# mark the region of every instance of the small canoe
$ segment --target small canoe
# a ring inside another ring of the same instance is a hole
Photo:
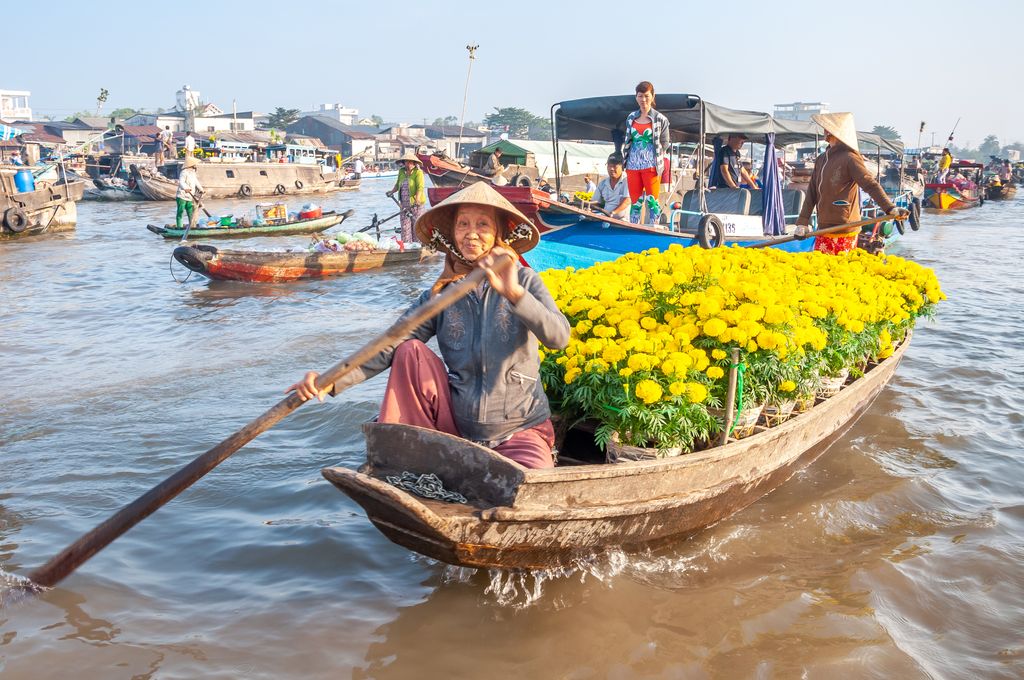
[[[424,555],[451,564],[468,567],[541,569],[571,566],[577,559],[614,548],[637,549],[684,538],[737,512],[773,490],[841,437],[890,381],[909,344],[909,336],[890,358],[869,367],[864,375],[804,413],[772,428],[759,427],[755,435],[720,446],[671,458],[603,464],[562,465],[548,470],[528,469],[484,447],[444,433],[406,425],[371,423],[364,425],[368,461],[357,470],[341,467],[323,468],[323,476],[364,508],[370,521],[393,542]],[[399,477],[405,472],[437,475],[446,490],[461,493],[467,502],[446,502],[415,495],[386,481],[388,476]],[[560,450],[563,457],[575,455],[567,437]]]
[[[189,238],[231,238],[307,234],[318,233],[341,223],[354,212],[350,210],[344,213],[326,212],[321,217],[293,221],[272,225],[237,227],[194,228],[189,232]],[[147,225],[147,229],[156,234],[168,239],[180,239],[184,234],[185,230],[172,225],[161,227],[154,225]]]
[[[323,252],[288,251],[268,252],[221,250],[209,245],[178,246],[172,254],[175,259],[189,269],[212,279],[254,282],[285,282],[325,278],[386,267],[406,266],[439,257],[435,251],[424,249],[401,251],[388,250]]]
[[[1015,196],[1017,189],[1016,183],[1008,182],[998,185],[990,185],[986,186],[986,195],[989,200],[1007,200],[1011,199]]]

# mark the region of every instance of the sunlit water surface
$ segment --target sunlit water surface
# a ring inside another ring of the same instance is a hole
[[[1018,678],[1024,676],[1024,393],[1024,281],[1021,277],[1024,200],[954,214],[926,214],[922,231],[908,235],[890,251],[935,268],[950,299],[917,333],[896,378],[842,441],[771,495],[696,537],[650,554],[613,554],[558,574],[505,574],[456,569],[411,554],[382,538],[356,506],[320,477],[319,468],[333,464],[357,466],[364,456],[360,425],[374,414],[384,383],[379,377],[323,405],[304,406],[40,598],[0,612],[0,674],[5,678],[513,678]],[[214,284],[196,275],[180,286],[170,277],[170,243],[143,228],[170,218],[170,204],[81,204],[76,232],[0,245],[0,385],[0,587],[27,573],[117,509],[268,408],[305,369],[327,367],[382,330],[437,274],[436,265],[289,285]],[[355,208],[354,227],[392,212],[382,179],[325,200],[324,207]],[[306,237],[233,242],[242,248],[304,246]],[[243,203],[223,201],[209,205],[215,213],[246,211]]]

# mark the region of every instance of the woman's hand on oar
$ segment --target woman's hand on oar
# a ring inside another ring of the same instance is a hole
[[[302,380],[290,386],[284,391],[286,394],[294,391],[304,401],[314,398],[317,398],[320,402],[324,402],[325,398],[329,395],[333,385],[329,385],[319,391],[316,384],[319,373],[312,371],[308,371],[305,375]]]

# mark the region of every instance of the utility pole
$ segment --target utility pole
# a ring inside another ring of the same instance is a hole
[[[475,52],[480,45],[466,45],[469,55],[469,65],[465,87],[464,98],[460,123],[460,130],[458,142],[456,149],[456,160],[461,159],[461,147],[464,127],[465,113],[468,96],[468,92],[473,62],[475,59]]]

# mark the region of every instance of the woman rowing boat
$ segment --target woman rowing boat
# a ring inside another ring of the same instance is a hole
[[[539,342],[550,348],[565,348],[569,338],[569,324],[538,275],[532,269],[520,267],[515,260],[538,243],[540,233],[530,220],[486,183],[474,183],[425,212],[415,224],[419,240],[445,253],[445,265],[439,279],[406,311],[406,315],[479,266],[487,272],[487,280],[477,289],[378,354],[337,383],[319,392],[315,388],[316,372],[307,372],[303,379],[288,388],[304,399],[326,397],[391,368],[378,422],[409,424],[441,431],[480,443],[529,468],[553,467],[554,433],[550,418],[550,408],[539,377]],[[441,359],[424,344],[436,335]],[[513,259],[512,266],[496,267],[503,256]]]

